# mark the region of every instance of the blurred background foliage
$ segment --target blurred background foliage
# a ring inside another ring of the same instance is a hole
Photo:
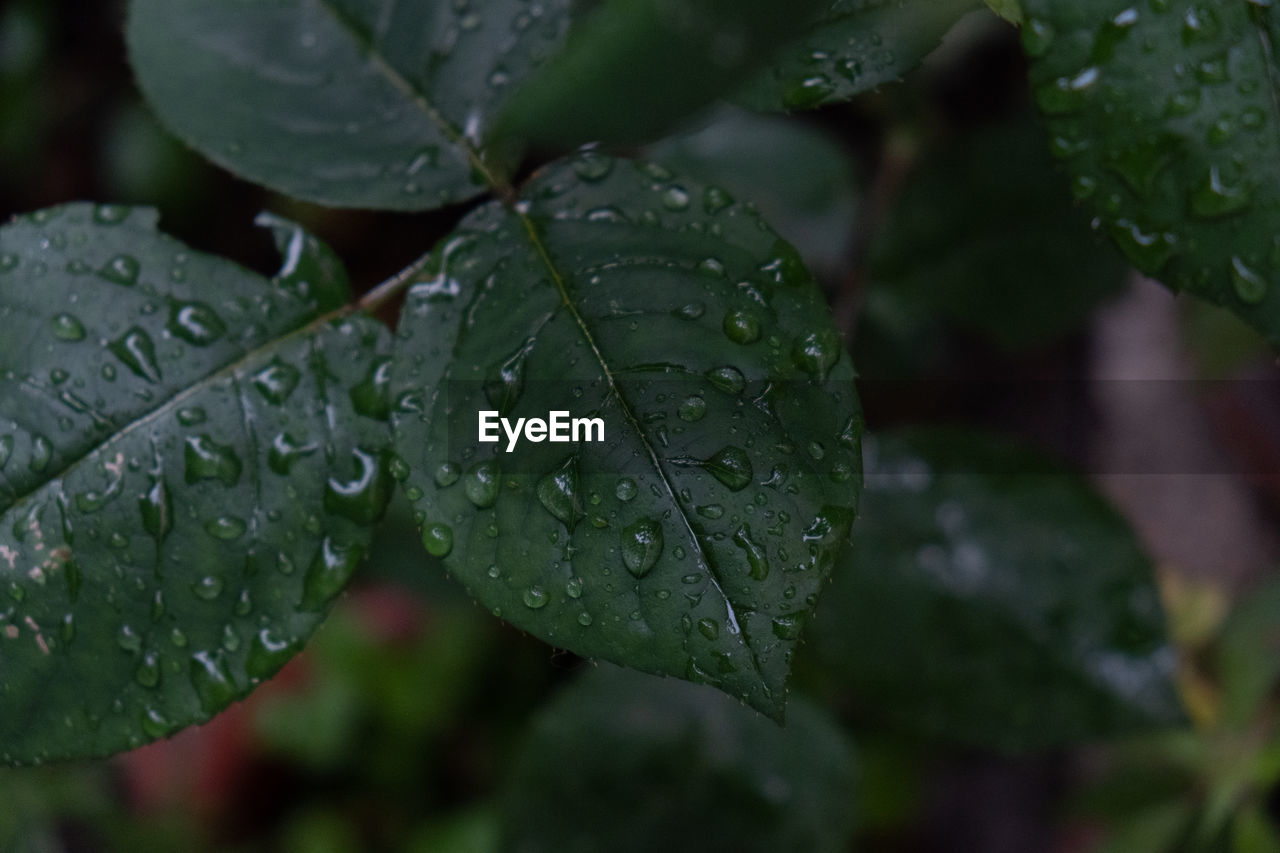
[[[1176,300],[1135,278],[1075,205],[1030,107],[1017,32],[984,10],[964,19],[919,74],[848,103],[787,119],[721,107],[647,149],[647,155],[754,200],[777,229],[795,243],[826,289],[859,367],[870,428],[908,474],[915,455],[983,453],[1053,453],[1080,476],[1015,486],[994,476],[923,494],[870,484],[852,564],[823,604],[795,677],[791,726],[781,730],[712,691],[594,666],[523,636],[482,611],[423,553],[406,506],[394,503],[366,572],[307,650],[268,685],[206,726],[106,762],[0,771],[0,850],[434,851],[695,849],[1167,853],[1280,851],[1280,747],[1274,686],[1280,670],[1280,588],[1273,579],[1280,483],[1274,473],[1205,484],[1215,470],[1280,471],[1273,353],[1226,311]],[[267,272],[276,264],[269,234],[251,224],[263,208],[297,220],[331,244],[364,289],[403,266],[457,223],[462,208],[412,215],[328,210],[284,198],[224,174],[165,134],[140,100],[124,58],[121,2],[9,0],[0,10],[0,215],[82,198],[157,206],[165,228],[190,244]],[[1035,628],[1066,607],[1068,621],[1114,599],[1086,588],[1075,601],[986,600],[987,610],[957,610],[954,633],[905,630],[894,614],[949,607],[954,590],[928,583],[870,613],[883,571],[920,562],[921,545],[947,532],[951,497],[967,498],[981,552],[1014,587],[1076,560],[1136,562],[1157,572],[1176,647],[1179,696],[1134,725],[1064,682],[1080,674],[1070,648],[1036,645]],[[1133,378],[1164,383],[1137,437],[1107,382]],[[1164,479],[1154,478],[1131,446],[1151,441],[1176,448]],[[969,433],[900,432],[901,426],[967,425]],[[1066,528],[1080,547],[1063,557],[1051,531]],[[1148,735],[1124,732],[1180,720],[1184,707],[1191,723]],[[917,684],[880,677],[886,669],[922,674]],[[1095,486],[1113,498],[1119,516],[1093,494]]]

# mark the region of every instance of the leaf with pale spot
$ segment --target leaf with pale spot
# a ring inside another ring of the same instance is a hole
[[[274,673],[312,633],[369,545],[367,525],[378,517],[389,495],[385,384],[377,379],[390,335],[365,316],[322,315],[315,302],[346,292],[346,278],[321,245],[287,222],[270,223],[296,250],[273,282],[158,233],[155,210],[73,204],[21,217],[0,230],[0,312],[9,328],[0,346],[0,654],[0,756],[10,764],[103,755],[138,745],[209,717]]]

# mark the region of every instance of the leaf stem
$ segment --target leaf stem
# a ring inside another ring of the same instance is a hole
[[[402,270],[370,290],[355,303],[354,309],[374,313],[401,294],[430,262],[433,252],[428,251]]]

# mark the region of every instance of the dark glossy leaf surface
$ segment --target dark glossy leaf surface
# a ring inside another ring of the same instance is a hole
[[[977,335],[1005,351],[1014,352],[1048,345],[1080,326],[1099,302],[1123,289],[1129,267],[1112,247],[1090,231],[1088,215],[1074,204],[1051,157],[1039,145],[1043,132],[1034,121],[1018,119],[966,134],[927,155],[907,179],[873,245],[870,258],[871,285],[867,299],[867,319],[888,328],[912,315],[915,324],[942,320]]]
[[[1182,722],[1182,712],[1172,680],[1177,655],[1169,643],[1150,564],[1125,522],[1082,481],[1039,455],[987,434],[925,430],[883,435],[867,442],[867,488],[849,559],[842,564],[809,633],[818,654],[832,672],[875,714],[922,735],[1006,750],[1044,748]]]
[[[479,140],[510,89],[560,45],[568,25],[569,0],[475,0],[465,3],[393,0],[132,0],[127,31],[131,60],[142,89],[166,125],[203,154],[236,174],[296,197],[334,206],[421,210],[473,197],[486,190]]]
[[[381,390],[376,371],[390,335],[366,317],[322,320],[305,283],[285,271],[274,284],[227,261],[199,254],[156,231],[154,210],[77,204],[41,211],[0,229],[0,312],[8,329],[0,345],[0,692],[0,754],[11,763],[100,754],[132,747],[208,717],[274,673],[306,641],[367,547],[366,525],[378,517],[391,487],[384,460],[389,435],[384,422],[366,416]],[[305,245],[290,262],[302,265]]]
[[[1031,79],[1040,107],[1049,118],[1050,146],[1072,169],[1076,196],[1087,201],[1102,225],[1136,266],[1172,287],[1232,308],[1275,343],[1280,339],[1280,110],[1277,106],[1280,72],[1273,47],[1280,36],[1280,9],[1258,2],[1167,2],[1136,4],[1106,0],[1025,0],[1024,46],[1032,57]]]
[[[720,694],[692,685],[606,667],[585,675],[556,698],[540,715],[507,783],[503,804],[506,849],[528,853],[579,853],[701,849],[809,853],[848,850],[856,810],[854,765],[849,742],[825,715],[803,700],[794,701],[788,725],[783,729]]]
[[[563,149],[594,141],[618,144],[649,141],[674,128],[682,120],[741,85],[776,49],[781,40],[801,31],[809,18],[824,7],[826,0],[796,0],[783,4],[770,0],[604,0],[578,23],[564,52],[542,70],[514,98],[498,126],[499,131]]]
[[[848,533],[860,489],[859,418],[852,369],[818,291],[792,249],[722,189],[685,182],[662,167],[587,155],[549,168],[530,183],[513,213],[495,204],[476,211],[436,253],[432,280],[411,288],[399,331],[397,451],[412,469],[407,480],[424,528],[424,541],[486,606],[521,628],[561,648],[651,671],[711,682],[773,715],[781,715],[790,658],[802,625]],[[478,412],[498,410],[511,420],[562,411],[604,420],[604,442],[491,444],[478,442]]]
[[[792,110],[807,109],[842,101],[886,83],[895,82],[918,65],[925,56],[939,45],[944,35],[965,13],[981,7],[981,0],[827,0],[825,11],[799,35],[783,45],[767,70],[757,75],[735,96],[745,106],[762,110]]]

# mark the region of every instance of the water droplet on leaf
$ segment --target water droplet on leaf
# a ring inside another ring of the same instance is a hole
[[[632,575],[638,578],[644,577],[650,571],[660,558],[663,548],[663,533],[661,524],[656,519],[642,518],[622,529],[621,535],[621,555],[624,566]]]

